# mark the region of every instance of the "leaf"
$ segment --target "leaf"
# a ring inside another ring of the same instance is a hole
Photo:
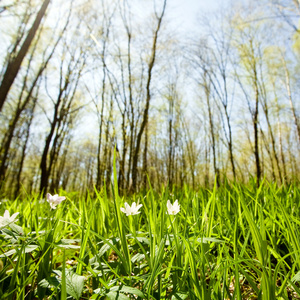
[[[83,291],[85,277],[77,274],[70,270],[66,270],[66,289],[68,294],[78,300],[79,300]]]
[[[105,295],[107,296],[107,297],[112,300],[127,300],[131,298],[129,298],[123,294],[118,292],[111,291]]]
[[[13,231],[14,232],[19,235],[24,236],[24,233],[23,228],[13,223],[12,222],[9,226]]]
[[[12,249],[0,255],[0,258],[5,257],[11,256],[12,255],[17,252],[17,249]],[[33,251],[39,247],[38,245],[27,245],[25,248],[25,253],[29,253]]]
[[[67,249],[80,249],[80,245],[78,245],[80,241],[80,239],[62,239],[61,238],[60,243],[56,244],[56,247]],[[76,245],[73,245],[74,244]]]
[[[119,291],[126,293],[133,294],[131,295],[136,295],[143,298],[144,300],[145,298],[145,296],[142,291],[136,288],[131,287],[127,286],[122,286],[121,290]]]
[[[145,259],[145,255],[141,253],[136,253],[131,259],[132,263],[139,262]]]
[[[136,238],[140,243],[144,243],[148,245],[150,245],[150,243],[149,238],[145,237],[136,237]]]
[[[213,242],[218,243],[222,243],[225,241],[211,237],[204,237],[202,238],[198,238],[197,241],[199,243],[204,243]]]
[[[29,253],[33,251],[39,247],[38,245],[29,245],[25,247],[25,253]]]
[[[145,299],[145,296],[142,291],[136,288],[131,287],[123,285],[121,286],[117,285],[119,286],[115,286],[111,288],[110,287],[110,292],[115,292],[120,293],[118,292],[131,294],[133,295],[136,295]],[[128,299],[127,296],[126,299]]]
[[[61,241],[60,239],[61,243],[66,244],[76,244],[77,242],[77,244],[81,242],[81,240],[79,239],[61,239]]]
[[[63,244],[59,244],[55,246],[57,247],[67,249],[80,249],[80,246],[78,245],[73,245]]]
[[[97,296],[102,296],[106,295],[106,289],[103,287],[99,288],[98,288],[93,291]],[[93,298],[94,297],[90,298],[93,299]]]
[[[101,296],[97,295],[99,294],[94,294],[88,299],[101,299]]]
[[[171,300],[180,300],[178,299],[183,300],[185,299],[189,296],[187,294],[175,293],[171,298]]]
[[[111,245],[114,245],[119,242],[120,239],[118,238],[114,238],[112,239],[106,240],[106,242],[100,249],[97,255],[96,255],[89,260],[90,264],[96,263],[100,257],[102,257],[106,252],[112,248]]]
[[[50,277],[46,279],[42,279],[38,284],[40,286],[44,288],[57,287],[59,286],[60,282],[57,277],[51,276],[53,277]]]
[[[4,238],[11,241],[11,243],[17,243],[18,241],[18,235],[14,234],[16,233],[10,230],[11,229],[4,228],[1,230],[4,235]]]
[[[293,283],[298,282],[300,281],[300,270],[291,280]]]
[[[77,274],[73,271],[69,269],[65,269],[66,281],[66,288],[67,294],[78,300],[79,300],[83,291],[85,277]],[[52,287],[57,287],[58,285],[57,283],[61,284],[62,272],[59,270],[53,270],[53,272],[58,275],[56,277],[52,276],[42,280],[38,284],[45,288]]]
[[[10,250],[0,255],[0,258],[7,257],[12,255],[16,253],[16,249],[11,249],[13,250]]]
[[[111,247],[109,244],[104,244],[99,251],[100,252],[96,255],[100,257],[104,255]]]

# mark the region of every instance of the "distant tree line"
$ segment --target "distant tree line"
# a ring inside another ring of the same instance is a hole
[[[114,151],[116,151],[118,185],[121,193],[128,193],[147,188],[149,184],[158,188],[163,185],[182,187],[186,184],[195,189],[200,186],[222,185],[223,180],[245,182],[254,177],[259,185],[263,178],[283,184],[299,180],[300,154],[299,88],[300,84],[300,7],[298,1],[271,0],[235,2],[209,14],[200,14],[197,27],[185,37],[182,31],[177,31],[170,19],[171,1],[165,0],[138,1],[78,0],[71,1],[51,0],[37,1],[11,0],[0,4],[0,35],[3,42],[0,51],[0,190],[3,197],[16,197],[24,190],[44,193],[64,189],[83,193],[106,186],[109,191],[112,180]]]

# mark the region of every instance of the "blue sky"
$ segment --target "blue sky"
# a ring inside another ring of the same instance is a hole
[[[182,26],[183,28],[189,29],[198,23],[196,21],[197,16],[201,13],[207,12],[215,10],[223,3],[229,0],[172,0],[168,2],[168,8],[167,13],[169,14],[169,18],[172,17],[172,23],[176,26]]]

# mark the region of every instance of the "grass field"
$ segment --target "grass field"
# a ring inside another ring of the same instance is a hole
[[[146,193],[124,198],[119,197],[116,185],[111,198],[103,191],[96,191],[95,196],[78,197],[76,193],[59,192],[67,198],[51,210],[47,201],[38,195],[27,195],[14,200],[2,200],[0,207],[1,217],[7,209],[11,214],[19,212],[15,219],[1,218],[0,264],[0,299],[7,299],[275,299],[300,299],[300,242],[299,237],[300,217],[300,191],[296,185],[281,187],[265,182],[258,189],[253,185],[226,184],[219,189],[193,191],[188,188],[170,191],[166,188],[158,192],[150,188]],[[143,204],[138,215],[127,215],[120,210],[126,202]],[[180,206],[179,213],[168,214],[167,199],[173,203],[177,199]]]

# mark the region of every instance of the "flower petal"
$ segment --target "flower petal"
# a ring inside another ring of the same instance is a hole
[[[16,220],[14,219],[18,216],[19,212],[17,212],[13,214],[10,218],[12,220]]]

